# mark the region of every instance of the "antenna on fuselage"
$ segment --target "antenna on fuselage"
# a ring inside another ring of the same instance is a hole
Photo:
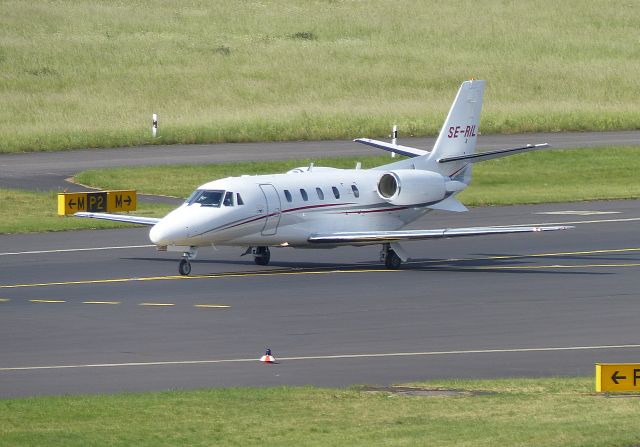
[[[314,164],[315,163],[311,162],[308,168],[308,171],[311,172],[314,166]]]

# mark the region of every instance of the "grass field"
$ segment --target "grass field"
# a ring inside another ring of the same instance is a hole
[[[549,130],[632,129],[640,127],[640,76],[640,51],[636,37],[640,11],[634,3],[623,0],[507,2],[500,0],[478,0],[474,4],[438,1],[328,0],[206,1],[202,0],[113,2],[94,0],[54,0],[44,1],[2,0],[0,10],[0,151],[47,150],[160,143],[343,138],[386,135],[394,122],[400,125],[400,134],[426,135],[436,133],[461,81],[472,76],[489,80],[481,128],[484,133]],[[159,138],[150,141],[151,113],[159,113]]]
[[[366,446],[375,445],[398,446],[428,445],[433,446],[631,446],[640,442],[637,398],[606,398],[592,394],[593,382],[592,378],[563,378],[481,381],[431,382],[426,386],[489,391],[482,395],[454,397],[411,397],[382,392],[371,393],[357,389],[275,388],[216,389],[187,392],[177,391],[99,396],[59,397],[0,400],[0,446],[166,446],[185,445],[194,446],[227,445]]]

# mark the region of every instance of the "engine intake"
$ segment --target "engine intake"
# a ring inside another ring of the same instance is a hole
[[[439,174],[434,172],[418,170],[398,170],[388,172],[382,175],[378,182],[377,192],[382,199],[394,205],[414,205],[437,202],[445,198],[446,192],[445,178]]]

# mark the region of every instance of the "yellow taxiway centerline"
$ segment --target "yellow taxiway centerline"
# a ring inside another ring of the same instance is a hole
[[[84,301],[81,303],[86,304],[106,305],[116,305],[122,303],[119,301]]]
[[[35,303],[66,303],[66,301],[64,300],[51,300],[37,299],[33,299],[28,301]]]
[[[176,305],[173,303],[158,303],[145,302],[137,304],[140,306],[159,307],[171,307]]]
[[[398,272],[393,270],[371,269],[347,270],[336,270],[335,269],[324,271],[300,271],[296,270],[286,271],[236,272],[232,272],[219,274],[183,276],[176,275],[150,277],[128,278],[122,278],[95,280],[84,280],[61,282],[38,283],[5,285],[0,285],[0,289],[59,286],[101,284],[150,281],[171,280],[181,280],[212,279],[242,277],[259,276],[305,275],[343,274],[354,273],[385,273]]]
[[[144,277],[70,281],[62,282],[35,283],[0,285],[0,289],[78,285],[121,283],[147,281],[178,280],[213,279],[270,276],[347,274],[370,273],[395,273],[402,272],[402,270],[389,270],[381,268],[368,268],[352,269],[348,266],[340,266],[343,270],[332,267],[326,270],[314,270],[292,269],[283,270],[232,272],[204,275],[183,276],[179,275]],[[471,262],[487,260],[502,260],[553,257],[566,256],[640,252],[640,248],[628,248],[624,249],[609,249],[585,251],[525,254],[471,258],[457,258],[426,261],[411,261],[406,264],[427,264],[436,265],[454,262]],[[638,267],[637,262],[627,264],[590,264],[563,266],[552,265],[548,266],[494,266],[459,267],[467,269],[523,269],[528,268],[532,269],[571,268],[605,268],[628,267]],[[446,267],[455,271],[455,267]]]
[[[217,308],[226,309],[232,307],[229,305],[209,304],[197,304],[193,306],[197,308]]]

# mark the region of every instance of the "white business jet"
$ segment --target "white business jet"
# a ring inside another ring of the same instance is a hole
[[[471,80],[462,83],[433,149],[429,151],[363,138],[354,141],[406,156],[403,160],[371,169],[342,169],[312,166],[294,169],[284,174],[230,177],[203,184],[180,206],[162,219],[113,214],[81,212],[75,216],[112,220],[152,226],[149,235],[151,241],[160,249],[184,253],[179,265],[180,275],[188,275],[198,247],[220,245],[246,247],[244,254],[252,254],[257,265],[267,265],[271,259],[269,247],[328,248],[347,245],[356,246],[382,244],[380,259],[388,269],[396,269],[409,258],[399,243],[408,240],[559,230],[567,228],[556,226],[518,226],[407,230],[401,229],[432,209],[460,212],[468,210],[454,196],[469,186],[473,163],[549,147],[544,144],[475,153],[485,81]]]

